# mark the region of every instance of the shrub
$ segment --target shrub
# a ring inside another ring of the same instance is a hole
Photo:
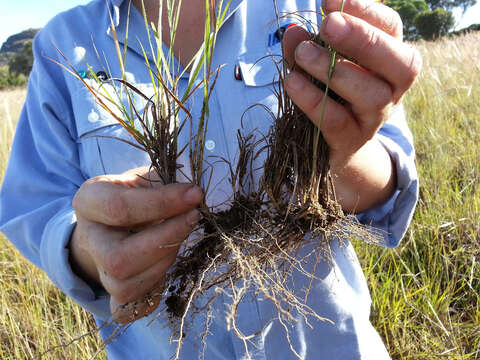
[[[17,87],[26,85],[27,81],[27,77],[23,74],[14,74],[10,72],[8,66],[3,66],[5,67],[0,67],[0,90],[7,88],[13,87]]]
[[[442,8],[438,8],[432,11],[425,11],[419,14],[415,19],[415,24],[420,35],[420,36],[426,40],[433,40],[448,34],[449,30],[454,26],[454,18],[452,12],[445,10]]]

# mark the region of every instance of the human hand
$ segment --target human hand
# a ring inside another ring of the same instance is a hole
[[[417,51],[402,41],[402,25],[399,15],[389,7],[372,0],[346,0],[343,13],[339,12],[341,0],[324,0],[323,6],[326,16],[320,27],[320,37],[337,51],[355,62],[339,57],[329,87],[347,102],[343,105],[330,98],[327,99],[321,130],[330,150],[330,166],[338,199],[344,209],[348,211],[363,211],[386,200],[395,188],[396,175],[387,151],[373,138],[407,90],[411,87],[421,68],[421,57]],[[287,92],[291,99],[315,123],[319,123],[324,92],[307,80],[306,72],[326,84],[331,55],[329,51],[310,41],[311,35],[299,27],[290,27],[285,34],[283,44],[285,57],[290,66],[297,65],[291,72],[285,82]]]
[[[74,197],[73,204],[77,218],[77,224],[70,240],[71,260],[73,269],[87,281],[94,281],[102,285],[111,296],[110,305],[112,314],[118,322],[127,323],[150,314],[159,304],[166,273],[175,260],[179,246],[190,234],[200,218],[200,213],[195,208],[203,199],[203,192],[199,187],[189,184],[174,184],[164,185],[146,180],[154,177],[148,168],[138,168],[120,175],[111,175],[101,176],[87,180],[80,188]]]

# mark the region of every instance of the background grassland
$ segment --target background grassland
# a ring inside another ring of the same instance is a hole
[[[60,292],[40,270],[25,260],[15,248],[0,233],[0,360],[32,359],[46,351],[60,345],[65,344],[95,328],[95,324],[92,318],[82,309]],[[16,121],[19,116],[26,92],[25,88],[0,92],[0,182],[2,181],[7,162]],[[100,339],[96,336],[88,336],[68,347],[53,351],[42,358],[47,359],[90,359],[100,347]],[[102,355],[96,358],[101,359],[106,357]]]
[[[367,277],[372,294],[373,306],[373,320],[384,339],[394,359],[480,359],[480,141],[480,32],[457,38],[416,44],[423,56],[424,66],[420,78],[404,102],[408,112],[410,126],[414,134],[418,169],[421,183],[420,200],[412,225],[401,245],[395,250],[385,250],[357,243],[356,247]]]
[[[416,44],[424,57],[424,68],[419,80],[404,101],[415,138],[418,170],[421,181],[420,201],[412,225],[401,245],[393,251],[358,242],[355,245],[372,293],[372,320],[384,339],[393,359],[480,359],[480,89],[480,34],[470,34],[458,38]],[[58,291],[40,271],[26,261],[4,238],[0,236],[0,359],[28,359],[58,345],[67,343],[94,328],[94,323],[87,314]],[[14,127],[26,90],[14,90],[0,93],[0,182],[5,169]],[[101,345],[97,336],[89,336],[68,347],[50,352],[44,359],[89,359]]]

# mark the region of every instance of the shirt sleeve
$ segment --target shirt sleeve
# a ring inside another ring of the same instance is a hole
[[[96,316],[106,320],[110,318],[109,299],[88,286],[85,282],[74,274],[70,266],[68,244],[76,219],[72,204],[72,198],[85,179],[79,165],[79,161],[73,112],[71,108],[65,76],[72,76],[48,58],[60,58],[59,53],[52,44],[52,40],[42,30],[36,38],[33,45],[35,60],[29,82],[26,101],[18,122],[9,161],[0,193],[0,229],[28,260],[45,271],[53,283],[76,302]]]
[[[391,198],[381,206],[376,207],[357,215],[358,220],[365,224],[370,225],[377,229],[382,236],[384,241],[379,244],[389,247],[393,247],[397,246],[405,234],[413,216],[418,199],[419,190],[418,179],[415,163],[415,153],[413,143],[413,138],[406,121],[404,109],[401,104],[395,110],[387,122],[381,128],[375,137],[381,142],[388,152],[396,168],[397,180],[397,187]]]

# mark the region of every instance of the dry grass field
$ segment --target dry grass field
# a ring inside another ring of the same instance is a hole
[[[471,34],[464,36],[430,43],[422,42],[416,44],[424,56],[424,69],[419,80],[405,99],[417,151],[417,163],[421,181],[421,196],[413,223],[405,239],[397,249],[389,250],[358,242],[355,245],[368,280],[373,300],[372,319],[387,345],[393,359],[429,360],[438,359],[480,359],[480,62],[480,34]],[[43,359],[90,359],[101,345],[96,335],[86,337],[65,348],[55,348],[90,331],[95,325],[87,314],[58,291],[40,271],[26,261],[0,234],[0,359],[32,359],[50,349]],[[25,94],[25,89],[0,92],[0,182],[3,177],[15,125]],[[105,358],[101,352],[97,358]]]
[[[357,243],[357,250],[368,279],[373,301],[373,320],[387,344],[393,359],[480,359],[480,131],[480,33],[430,43],[422,42],[416,44],[424,57],[424,68],[419,80],[405,100],[410,126],[414,134],[418,169],[421,183],[420,200],[413,222],[407,235],[400,246],[392,252]]]
[[[55,348],[77,338],[95,328],[93,318],[58,291],[42,271],[27,262],[15,248],[0,233],[0,360],[34,359],[48,350],[53,350],[42,359],[63,359],[67,360],[91,358],[101,346],[100,338],[94,335],[86,337],[65,348]],[[0,92],[0,183],[3,178],[16,122],[19,116],[26,92],[25,88]],[[97,359],[106,358],[100,354]]]

